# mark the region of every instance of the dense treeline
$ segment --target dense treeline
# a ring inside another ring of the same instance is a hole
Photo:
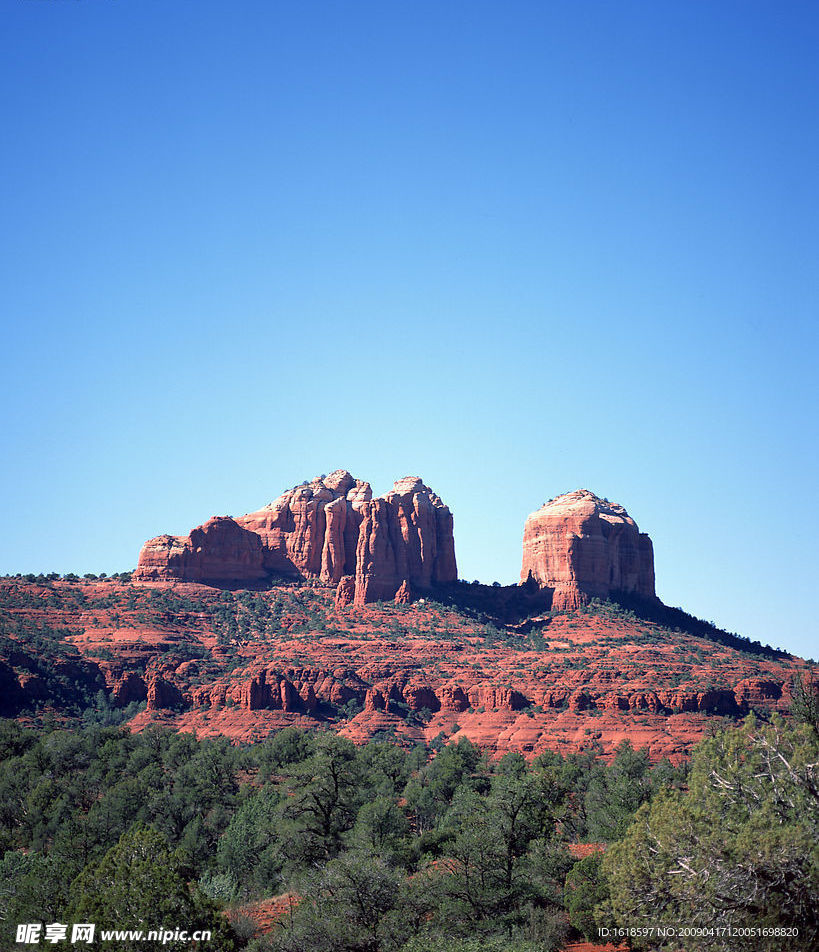
[[[548,752],[529,764],[515,753],[494,762],[465,739],[443,747],[430,759],[426,748],[403,749],[384,738],[359,748],[333,733],[284,730],[249,748],[153,729],[139,735],[93,723],[80,730],[26,730],[13,720],[0,723],[0,922],[9,935],[16,923],[94,921],[105,927],[201,927],[215,930],[207,949],[289,952],[421,952],[490,949],[538,952],[560,948],[572,931],[593,938],[599,925],[715,924],[800,928],[788,949],[811,948],[817,937],[816,897],[819,892],[818,732],[806,723],[748,720],[742,728],[709,738],[697,750],[690,768],[656,764],[624,742],[609,765],[590,752],[564,758]],[[296,898],[272,935],[253,938],[248,924],[219,910],[287,892]],[[722,942],[706,935],[689,947],[776,949],[772,940]],[[568,846],[574,843],[607,843],[608,848],[578,860]],[[170,942],[165,949],[197,947]]]
[[[812,950],[819,947],[819,734],[815,717],[811,723],[786,724],[777,716],[768,725],[750,717],[741,727],[708,737],[695,751],[687,790],[663,792],[640,808],[622,840],[612,845],[601,862],[601,878],[607,892],[597,918],[632,924],[668,922],[692,929],[695,936],[684,948],[779,950]],[[636,946],[678,951],[679,937],[664,941],[636,941]]]
[[[136,736],[118,729],[93,726],[75,732],[59,730],[28,731],[7,720],[0,731],[0,831],[2,915],[6,923],[70,918],[72,911],[93,905],[91,892],[113,848],[134,849],[133,838],[148,838],[159,869],[173,870],[182,886],[180,895],[225,906],[292,890],[305,898],[273,944],[280,948],[397,948],[423,927],[441,936],[528,937],[551,945],[565,933],[564,877],[574,864],[566,843],[621,835],[634,812],[661,787],[680,785],[685,773],[665,763],[651,769],[645,754],[624,745],[610,767],[590,754],[565,759],[548,753],[529,765],[516,753],[494,763],[466,740],[442,748],[429,763],[427,749],[406,750],[383,740],[358,748],[335,734],[285,730],[248,749],[155,729]],[[310,897],[324,897],[320,919],[313,919]],[[362,891],[370,897],[356,916],[352,897]]]

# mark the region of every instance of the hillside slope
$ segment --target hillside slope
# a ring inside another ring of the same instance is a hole
[[[421,599],[411,604],[382,603],[337,609],[332,586],[318,581],[277,583],[261,590],[227,590],[190,582],[146,583],[121,580],[0,580],[2,631],[0,670],[6,717],[49,707],[58,711],[82,707],[103,686],[115,706],[144,701],[146,709],[130,722],[136,731],[156,723],[206,736],[220,734],[246,742],[291,724],[334,730],[361,742],[383,730],[413,743],[464,735],[496,754],[515,749],[530,757],[541,751],[598,747],[607,755],[627,736],[636,747],[647,746],[653,758],[685,756],[711,724],[755,711],[787,710],[794,673],[809,663],[747,643],[657,604],[628,608],[602,601],[571,611],[546,613],[525,586],[452,585],[439,596],[450,604]],[[59,652],[58,667],[44,659]],[[37,646],[30,645],[31,631],[39,632]]]

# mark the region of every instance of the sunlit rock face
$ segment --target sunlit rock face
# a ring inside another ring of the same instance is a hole
[[[263,578],[268,574],[264,566],[264,553],[261,540],[258,535],[243,528],[234,520],[228,517],[213,517],[186,536],[163,535],[150,540],[142,548],[134,578],[142,581],[176,580],[205,582],[234,581],[255,581]]]
[[[604,599],[613,593],[621,592],[655,597],[653,551],[651,539],[641,531],[623,507],[600,498],[588,490],[578,490],[552,499],[527,518],[524,531],[521,581],[534,580],[539,586],[553,590],[552,608],[558,610],[573,609],[589,603],[594,598]]]
[[[144,581],[178,580],[206,582],[254,582],[275,574],[318,579],[335,585],[343,582],[340,606],[395,598],[407,601],[414,590],[422,591],[457,579],[452,514],[438,496],[417,477],[401,478],[385,496],[373,498],[371,487],[343,469],[290,489],[264,508],[237,518],[215,517],[185,536],[159,536],[143,545],[134,578]]]
[[[440,498],[417,477],[407,477],[396,482],[392,490],[384,496],[365,502],[361,509],[362,519],[357,542],[355,582],[355,603],[359,604],[397,597],[406,602],[411,587],[426,591],[437,585],[457,580],[452,514]]]

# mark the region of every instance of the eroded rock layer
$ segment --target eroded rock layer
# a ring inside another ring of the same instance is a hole
[[[651,539],[641,531],[623,507],[600,498],[587,490],[580,490],[554,498],[527,518],[524,531],[521,579],[525,583],[530,577],[541,586],[552,590],[552,608],[560,610],[574,609],[589,603],[594,598],[606,599],[611,593],[624,592],[651,598],[655,597],[653,551]]]
[[[668,624],[609,604],[574,612],[529,612],[519,621],[490,620],[470,606],[504,605],[521,587],[455,585],[448,588],[458,605],[420,598],[409,604],[382,603],[338,612],[331,585],[279,581],[258,591],[228,592],[195,582],[136,583],[120,579],[29,580],[0,578],[0,608],[11,622],[0,642],[0,713],[13,718],[35,710],[73,711],[104,691],[114,707],[145,706],[128,721],[132,730],[161,726],[253,743],[286,726],[337,731],[361,743],[387,730],[408,745],[466,737],[497,757],[514,750],[532,758],[549,749],[564,753],[598,747],[610,758],[626,737],[635,748],[648,747],[652,759],[685,757],[717,718],[739,718],[750,712],[787,714],[798,690],[819,690],[817,667],[683,616],[669,615]],[[37,632],[37,648],[30,643],[29,632]]]
[[[264,578],[268,573],[265,567],[265,555],[260,537],[255,533],[245,529],[230,517],[214,517],[192,531],[187,537],[163,535],[146,542],[141,551],[135,577],[144,580],[231,581],[254,581]]]
[[[386,496],[374,498],[369,484],[353,478],[349,472],[341,470],[291,489],[264,508],[238,518],[215,517],[183,537],[164,535],[148,541],[142,548],[134,578],[145,581],[178,580],[206,582],[254,582],[274,574],[318,579],[339,585],[339,604],[360,604],[397,597],[406,602],[412,590],[424,590],[457,580],[452,515],[441,499],[416,476],[400,479]]]

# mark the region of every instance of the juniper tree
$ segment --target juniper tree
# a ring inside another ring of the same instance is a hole
[[[760,950],[814,950],[819,940],[819,739],[811,727],[774,716],[769,724],[760,723],[751,715],[740,728],[719,733],[701,743],[694,752],[688,793],[664,792],[640,808],[624,839],[610,848],[602,862],[612,895],[603,910],[600,924],[616,921],[624,925],[687,925],[715,930],[715,934],[687,940],[687,947],[735,952],[744,947]],[[795,928],[799,937],[756,936],[744,946],[735,936],[719,934],[719,928]],[[677,948],[680,941],[633,940],[649,948]]]

